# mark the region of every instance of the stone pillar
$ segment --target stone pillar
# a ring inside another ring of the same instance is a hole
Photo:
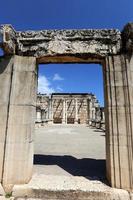
[[[41,115],[41,109],[39,109],[37,108],[36,114],[37,118],[36,121],[37,123],[41,123],[42,122]]]
[[[43,108],[42,110],[42,122],[45,122],[46,120],[46,112]]]
[[[93,124],[92,123],[92,117],[93,119],[92,114],[93,114],[92,109],[92,97],[89,101],[89,125]]]
[[[13,57],[1,57],[0,60],[0,183],[2,182],[3,176],[3,169],[5,158],[5,150],[6,144],[7,126],[7,121],[9,113],[9,99],[11,87],[12,74],[13,66]]]
[[[63,111],[62,116],[63,114],[62,123],[63,124],[67,123],[66,122],[66,102],[64,98],[63,100]]]
[[[106,67],[104,72],[105,84],[105,105],[106,111],[105,109],[106,119],[105,117],[106,123],[106,158],[107,176],[110,183],[112,187],[121,188],[129,190],[133,189],[133,56],[130,58],[124,55],[119,56],[110,56],[106,58]]]
[[[65,111],[66,117],[65,115],[66,121],[66,125],[67,123],[67,99],[66,101]]]
[[[48,123],[49,115],[49,108],[47,106],[46,113],[46,120]]]
[[[75,102],[75,119],[74,123],[77,124],[78,124],[78,101],[76,97]]]
[[[96,112],[95,107],[92,107],[92,119],[95,120],[96,118]]]
[[[53,97],[49,98],[49,119],[48,123],[51,124],[53,124],[53,108],[54,110],[53,105],[52,98]]]
[[[7,63],[7,67],[4,69],[3,73],[5,73],[5,78],[1,76],[3,75],[1,70],[0,84],[2,80],[2,77],[4,81],[2,85],[0,85],[0,94],[4,101],[3,102],[7,108],[5,113],[1,114],[1,118],[3,114],[3,121],[6,116],[6,127],[2,134],[3,136],[5,133],[4,144],[4,150],[2,170],[1,178],[2,180],[2,184],[6,192],[11,192],[13,185],[18,184],[24,184],[28,183],[32,176],[33,158],[33,138],[35,122],[36,114],[36,96],[37,82],[36,63],[36,59],[33,57],[29,57],[13,56],[11,59],[13,60],[13,64],[10,64],[11,60]],[[2,97],[4,94],[4,98]],[[9,65],[11,66],[8,68]]]
[[[86,101],[87,109],[87,113],[86,124],[90,124],[90,101],[87,97]]]
[[[104,123],[105,121],[105,114],[104,109],[101,109],[101,119]]]

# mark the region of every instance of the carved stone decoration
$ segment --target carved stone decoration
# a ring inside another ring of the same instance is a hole
[[[17,53],[15,52],[16,46],[16,33],[14,29],[13,29],[11,25],[1,25],[0,30],[0,47],[3,48],[4,51],[6,55],[11,55]]]
[[[99,57],[107,55],[116,54],[120,53],[121,47],[121,34],[119,30],[112,29],[108,30],[107,29],[97,30],[90,29],[86,30],[49,30],[35,31],[15,32],[10,25],[5,25],[0,29],[2,39],[1,43],[8,45],[11,50],[9,51],[5,46],[1,44],[6,54],[10,54],[10,53],[19,55],[24,56],[33,56],[39,58],[49,56],[62,55],[67,54],[65,55],[86,54],[90,54]],[[14,48],[16,44],[16,49]]]

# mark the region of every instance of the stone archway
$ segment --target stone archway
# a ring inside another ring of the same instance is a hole
[[[113,187],[131,190],[133,189],[133,109],[132,103],[133,97],[133,74],[132,70],[133,64],[133,24],[126,24],[123,32],[116,30],[78,30],[46,31],[35,31],[17,32],[9,25],[2,26],[0,30],[1,37],[0,44],[6,54],[0,58],[0,95],[1,93],[0,104],[1,108],[0,115],[1,132],[0,137],[1,144],[0,165],[0,180],[5,190],[10,191],[14,184],[23,184],[28,183],[32,175],[33,155],[33,134],[35,114],[36,99],[37,67],[37,63],[99,63],[103,65],[106,116],[106,159],[107,177],[111,186]]]

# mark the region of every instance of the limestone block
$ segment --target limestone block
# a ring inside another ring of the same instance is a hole
[[[31,106],[27,104],[25,105],[10,105],[9,121],[8,122],[9,125],[21,125],[31,124],[35,122],[36,114],[36,108],[35,106]],[[16,123],[17,120],[17,124]]]
[[[14,56],[6,56],[4,57],[0,57],[0,65],[1,65],[0,69],[0,73],[1,77],[3,74],[7,74],[11,72],[12,70],[11,66],[12,66],[14,58]]]
[[[133,94],[132,77],[132,73],[130,70],[129,63],[124,59],[126,59],[124,55],[120,56],[115,56],[108,58],[108,65],[109,63],[108,69],[111,69],[111,71],[106,72],[105,78],[107,85],[105,89],[107,101],[106,103],[107,107],[106,112],[106,123],[108,123],[106,133],[107,131],[106,144],[106,149],[107,161],[106,159],[107,167],[107,175],[113,187],[122,188],[126,189],[131,190],[133,189],[132,171],[133,165],[132,156],[133,158],[132,151],[133,147],[132,132],[133,118],[132,120],[133,111],[132,106],[133,108],[132,102]],[[117,72],[121,69],[121,73]]]
[[[111,89],[110,86],[109,86],[105,88],[107,89],[106,90],[109,92],[110,89],[110,95],[107,100],[108,100],[108,106],[125,106],[125,100],[127,93],[126,87],[120,86],[115,87],[117,86],[111,86]],[[126,103],[129,105],[129,102]]]
[[[5,164],[4,169],[5,167],[4,176],[3,185],[6,192],[11,192],[9,191],[8,190],[8,185],[12,185],[12,186],[17,183],[19,184],[28,183],[31,178],[32,174],[33,164],[33,143],[32,141],[26,142],[28,141],[22,142],[17,142],[19,141],[12,143],[11,142],[7,144],[6,149],[7,154],[6,155],[5,160]],[[10,170],[9,168],[10,166]]]
[[[3,177],[2,184],[6,192],[10,192],[14,184],[18,184],[27,183],[30,179],[32,175],[33,159],[33,141],[34,127],[36,108],[33,104],[35,104],[36,96],[36,88],[37,84],[36,79],[37,81],[36,74],[36,59],[32,57],[29,58],[25,57],[14,56],[14,61],[11,86],[10,99],[8,119],[8,126],[7,130],[5,150],[4,165]]]
[[[124,28],[122,32],[123,44],[123,48],[126,52],[131,53],[133,52],[133,23],[131,22],[129,23],[127,23]]]
[[[14,29],[13,29],[11,25],[1,25],[0,30],[0,46],[4,49],[5,53],[5,54],[9,54],[10,55],[15,53],[16,46],[15,43],[16,37],[16,33]]]
[[[14,60],[15,67],[15,71],[20,72],[26,72],[24,71],[29,72],[35,72],[37,75],[37,68],[36,59],[32,57],[26,57],[26,56],[24,57],[15,55]]]
[[[37,85],[37,74],[36,70],[37,70],[36,66],[36,62],[35,59],[32,59],[25,57],[22,59],[18,56],[15,56],[14,63],[14,70],[13,79],[12,86],[13,84],[11,95],[11,99],[10,103],[13,104],[23,104],[32,105],[36,106],[36,93],[35,93]]]
[[[108,56],[107,58],[106,56],[106,61],[105,72],[118,72],[116,71],[121,72],[123,70],[124,64],[122,67],[122,61],[120,61],[124,58],[122,57],[121,59],[121,56]]]
[[[8,132],[9,136],[7,138],[7,142],[12,143],[20,143],[20,139],[22,143],[24,143],[28,142],[30,146],[31,141],[32,143],[33,141],[34,126],[32,122],[31,124],[21,124],[23,125],[17,124],[15,127],[15,124],[9,125],[8,128],[9,126],[8,130],[9,128]]]
[[[43,30],[45,31],[41,31],[35,32],[36,31],[26,32],[18,32],[17,35],[17,42],[18,40],[17,47],[17,54],[33,56],[39,57],[42,59],[43,56],[50,56],[66,54],[67,55],[71,55],[75,54],[77,58],[78,57],[77,52],[78,54],[87,53],[100,55],[104,55],[109,53],[113,53],[115,54],[119,52],[121,44],[120,42],[121,40],[121,36],[119,31],[117,30],[108,30],[110,31],[104,30],[61,30],[51,31]]]
[[[8,110],[7,106],[8,108],[8,104],[7,103],[3,104],[5,103],[1,104],[0,105],[0,116],[1,114],[0,121],[0,126],[6,126],[7,116]]]
[[[13,63],[13,59],[12,57],[8,57],[2,58],[1,56],[0,61],[0,182],[2,179],[3,163],[4,151],[5,145],[6,131],[7,125],[8,111],[9,97],[10,91],[11,79],[11,75]]]
[[[33,91],[35,90],[35,85],[34,83],[36,79],[34,73],[32,72],[15,72],[13,82],[14,87],[12,89],[11,98],[11,102],[9,103],[14,104],[21,104],[34,105],[35,107],[36,103],[36,96]],[[24,84],[25,83],[27,84]]]
[[[132,137],[130,136],[128,136],[123,133],[123,135],[120,134],[118,138],[118,135],[114,134],[116,135],[112,135],[108,137],[110,138],[108,144],[109,145],[118,145],[118,144],[122,146],[126,146],[127,145],[131,146],[130,140],[131,141],[132,141]]]
[[[123,86],[123,72],[121,71],[109,71],[111,72],[107,71],[105,72],[106,76],[106,81],[105,86],[111,86],[109,85],[114,86]],[[125,86],[127,86],[127,83],[125,83]]]
[[[108,124],[109,122],[108,130],[106,130],[110,132],[108,133],[110,136],[115,135],[117,135],[119,130],[119,136],[120,135],[125,135],[127,130],[126,123],[126,117],[124,107],[120,107],[116,108],[116,107],[111,108],[112,107],[108,108]]]
[[[1,98],[0,99],[0,104],[8,104],[9,98],[9,93],[11,78],[11,72],[7,73],[4,73],[0,74],[0,86],[1,84],[0,94]]]

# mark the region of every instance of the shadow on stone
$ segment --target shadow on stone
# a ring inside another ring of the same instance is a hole
[[[96,132],[101,132],[99,133],[103,132],[102,133],[106,131],[100,129],[96,129],[96,130],[93,131]]]
[[[105,160],[100,160],[92,159],[88,158],[78,159],[72,156],[63,156],[45,155],[40,155],[36,154],[38,155],[34,155],[34,164],[37,165],[57,165],[62,168],[69,173],[74,176],[82,176],[91,180],[101,180],[105,182],[106,178],[106,174],[105,173],[106,171]]]

